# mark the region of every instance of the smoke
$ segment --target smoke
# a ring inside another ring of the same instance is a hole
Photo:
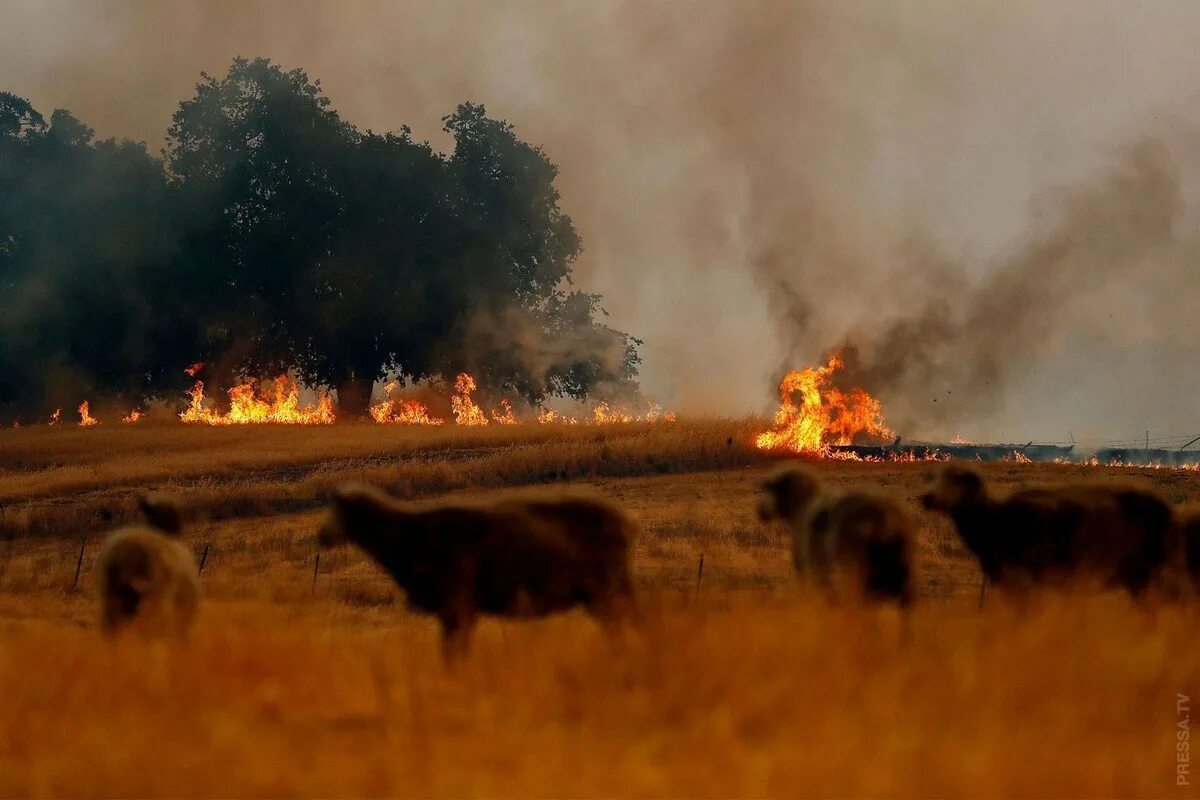
[[[890,409],[894,425],[911,426],[922,420],[957,419],[994,410],[1009,376],[1039,357],[1072,322],[1071,311],[1084,307],[1115,280],[1134,274],[1141,280],[1161,284],[1176,264],[1178,244],[1174,228],[1183,208],[1175,165],[1162,142],[1143,141],[1126,149],[1109,172],[1090,182],[1052,193],[1029,240],[989,270],[980,285],[948,294],[931,293],[911,312],[862,334],[851,334],[842,348],[847,366],[839,380],[897,399]]]
[[[644,338],[642,380],[645,393],[686,411],[732,413],[769,409],[780,370],[811,363],[839,343],[857,347],[852,376],[882,397],[890,422],[908,436],[963,431],[967,436],[1108,433],[1143,424],[1193,425],[1188,402],[1200,379],[1164,367],[1195,354],[1197,329],[1181,323],[1196,292],[1184,269],[1195,179],[1187,132],[1200,53],[1190,40],[1200,17],[1195,4],[1164,2],[1133,9],[1119,2],[987,3],[923,6],[886,3],[429,3],[75,3],[30,1],[7,6],[0,42],[0,83],[43,108],[63,105],[105,136],[133,136],[156,144],[202,69],[219,74],[235,54],[264,55],[317,76],[343,117],[380,131],[408,124],[443,150],[438,120],[465,99],[483,102],[561,165],[562,202],[582,233],[585,251],[576,270],[580,289],[603,294],[613,327]]]

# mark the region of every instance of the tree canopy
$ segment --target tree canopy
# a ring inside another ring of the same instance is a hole
[[[389,373],[411,380],[447,378],[468,369],[485,390],[513,392],[536,404],[550,394],[579,398],[633,391],[638,341],[603,324],[599,297],[573,289],[570,279],[582,245],[570,217],[560,210],[556,167],[542,150],[521,140],[509,123],[488,117],[484,106],[466,103],[442,120],[454,150],[446,155],[413,138],[409,128],[383,134],[360,130],[340,117],[315,80],[262,59],[237,59],[221,79],[203,73],[193,95],[179,104],[159,159],[135,142],[96,141],[92,130],[61,109],[47,121],[23,98],[0,92],[0,406],[36,411],[87,389],[135,400],[179,392],[188,363],[208,361],[218,381],[292,371],[310,385],[336,388],[344,412],[363,413],[374,381]]]

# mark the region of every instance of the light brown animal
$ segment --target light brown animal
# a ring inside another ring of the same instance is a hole
[[[329,517],[317,537],[321,547],[351,542],[360,547],[403,587],[410,607],[438,617],[443,630],[443,653],[448,660],[466,649],[472,628],[480,614],[508,617],[537,617],[579,606],[608,623],[632,606],[629,551],[637,529],[632,520],[619,509],[601,499],[577,496],[550,496],[482,504],[449,504],[421,511],[367,486],[346,486],[337,493]]]
[[[941,470],[932,489],[921,497],[926,508],[950,515],[967,547],[976,555],[986,579],[999,585],[1018,586],[1083,579],[1123,587],[1136,597],[1166,568],[1173,521],[1172,509],[1154,493],[1128,486],[1104,484],[1021,490],[1004,499],[993,499],[977,471],[960,465],[949,465]]]
[[[175,636],[183,634],[191,627],[197,611],[200,597],[196,563],[192,552],[178,537],[182,527],[182,515],[178,504],[170,498],[151,494],[140,501],[140,508],[148,524],[123,528],[109,535],[97,559],[96,570],[101,629],[108,635],[127,628],[148,636]]]
[[[822,491],[819,481],[809,471],[789,466],[765,480],[758,513],[763,521],[781,520],[791,532],[793,563],[798,574],[812,573],[820,585],[835,592],[837,583],[846,583],[850,591],[872,600],[892,600],[903,606],[910,604],[914,598],[915,570],[913,554],[916,531],[911,519],[901,506],[888,498],[862,493],[831,494]]]

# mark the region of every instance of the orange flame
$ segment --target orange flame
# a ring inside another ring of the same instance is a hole
[[[422,403],[414,399],[402,399],[393,400],[390,395],[400,386],[396,380],[386,384],[385,390],[386,398],[380,403],[373,406],[369,409],[371,415],[375,422],[384,424],[427,425],[435,426],[444,424],[445,420],[433,417],[426,406]]]
[[[56,425],[60,422],[61,414],[61,408],[54,410],[51,416],[50,421],[48,425],[52,426]]]
[[[883,421],[880,402],[858,387],[845,392],[830,385],[833,374],[844,368],[844,363],[835,352],[824,366],[788,372],[781,381],[779,388],[781,404],[775,416],[773,428],[756,437],[757,448],[798,452],[827,453],[829,446],[850,444],[857,435],[864,434],[884,438],[892,435]]]
[[[503,397],[500,402],[500,408],[492,411],[492,420],[498,424],[505,425],[514,425],[519,423],[508,400]]]
[[[457,424],[467,426],[480,426],[488,424],[488,420],[482,409],[474,402],[471,395],[477,389],[475,380],[468,373],[462,373],[457,376],[455,383],[454,392],[451,398],[451,408]]]
[[[207,362],[200,361],[194,363],[185,369],[184,373],[190,377],[194,377],[203,369]]]
[[[657,423],[668,423],[676,421],[676,413],[666,412],[657,404],[652,404],[645,414],[639,415],[622,406],[615,406],[606,402],[601,402],[592,408],[590,418],[582,421],[576,417],[561,414],[550,409],[539,409],[537,413],[537,421],[542,424],[560,424],[577,425],[582,423],[596,425],[622,424],[638,422]]]
[[[332,398],[327,395],[321,395],[316,406],[300,407],[298,387],[295,380],[286,375],[281,375],[273,380],[273,392],[263,391],[256,397],[253,382],[232,387],[228,392],[231,403],[230,411],[225,414],[204,407],[204,384],[199,380],[189,393],[192,402],[179,417],[186,423],[198,423],[211,425],[260,424],[332,424],[335,419]]]
[[[81,427],[91,427],[99,424],[99,420],[91,416],[89,412],[89,401],[83,401],[78,408],[81,420],[78,425]]]
[[[121,423],[131,424],[136,423],[146,416],[140,409],[135,408],[127,415],[121,419]]]
[[[561,424],[576,425],[580,423],[577,418],[560,414],[550,409],[543,408],[537,411],[537,421],[541,424],[552,424],[556,423]]]

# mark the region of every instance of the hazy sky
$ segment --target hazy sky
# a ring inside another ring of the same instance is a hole
[[[465,99],[484,103],[560,164],[563,203],[585,238],[578,284],[603,293],[614,325],[645,339],[644,388],[668,404],[692,412],[740,413],[773,408],[773,383],[784,365],[799,366],[845,340],[858,345],[889,417],[907,437],[963,435],[976,438],[1134,437],[1144,431],[1200,434],[1196,264],[1200,102],[1200,3],[1046,2],[1031,3],[537,2],[518,3],[78,2],[0,0],[0,88],[28,97],[43,113],[65,106],[104,136],[132,137],[159,148],[173,110],[204,70],[221,74],[234,55],[265,56],[319,78],[338,111],[362,128],[395,129],[404,123],[441,146],[440,118]]]

